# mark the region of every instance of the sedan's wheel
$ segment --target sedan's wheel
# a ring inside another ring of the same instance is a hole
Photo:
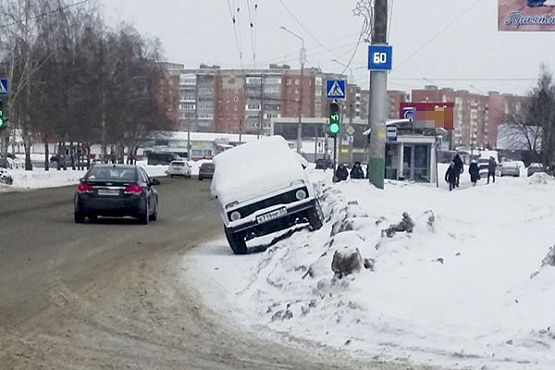
[[[86,215],[82,208],[78,203],[79,202],[75,202],[74,209],[74,219],[75,223],[83,223],[85,220]]]
[[[98,218],[99,217],[95,214],[88,214],[88,217],[91,221],[96,222]]]
[[[159,204],[157,199],[155,209],[152,215],[151,214],[149,218],[151,221],[155,221],[158,220],[159,216]]]
[[[204,179],[200,176],[198,177],[199,181],[202,181]]]
[[[138,221],[139,223],[144,225],[148,225],[149,221],[149,208],[148,199],[146,199],[145,202],[144,210],[138,216]]]
[[[171,173],[170,178],[173,178],[175,176],[172,174]]]

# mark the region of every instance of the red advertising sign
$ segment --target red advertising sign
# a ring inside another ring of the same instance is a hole
[[[498,31],[555,31],[555,0],[498,0]]]
[[[428,102],[424,103],[408,102],[401,102],[400,107],[399,118],[407,118],[413,121],[413,127],[418,128],[442,128],[448,130],[454,130],[454,103],[438,102]]]

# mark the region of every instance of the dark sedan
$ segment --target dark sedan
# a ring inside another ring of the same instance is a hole
[[[156,179],[151,179],[147,174],[144,169],[138,166],[117,164],[98,164],[91,168],[81,180],[74,198],[74,218],[76,223],[83,223],[87,217],[93,220],[98,216],[113,216],[120,217],[129,216],[137,218],[141,224],[148,224],[149,220],[155,221],[158,217],[158,193],[153,186],[161,183]]]
[[[208,179],[212,179],[214,174],[215,169],[215,165],[212,163],[207,163],[209,162],[205,163],[202,163],[199,169],[199,173],[198,178],[199,180]]]

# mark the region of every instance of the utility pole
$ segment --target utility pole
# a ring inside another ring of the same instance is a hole
[[[264,98],[263,93],[264,83],[264,74],[261,75],[260,90],[260,103],[259,120],[259,124],[257,138],[258,140],[262,134],[263,125],[264,119]]]
[[[302,119],[303,97],[303,90],[304,68],[304,62],[306,51],[304,45],[304,39],[302,45],[300,52],[300,66],[301,64],[300,87],[299,110],[298,115],[297,138],[297,153],[301,155],[302,149]]]
[[[388,71],[382,70],[372,70],[370,74],[370,109],[368,121],[371,131],[369,150],[369,164],[368,169],[370,182],[380,189],[384,189],[385,155],[385,127],[387,116],[387,77]],[[387,26],[388,0],[375,0],[374,7],[374,19],[372,33],[372,45],[383,45],[387,44]]]
[[[195,76],[195,123],[198,128],[198,113],[199,93],[198,89],[199,81],[199,76],[197,73]],[[187,128],[187,157],[188,161],[192,160],[190,134],[191,136],[191,122],[189,118]]]
[[[304,39],[300,36],[294,33],[283,26],[281,26],[280,29],[284,30],[300,40],[302,41],[300,52],[300,85],[299,92],[300,94],[299,99],[298,114],[297,137],[297,153],[301,154],[302,148],[302,117],[303,95],[303,86],[304,70],[304,66],[306,54],[305,44]]]

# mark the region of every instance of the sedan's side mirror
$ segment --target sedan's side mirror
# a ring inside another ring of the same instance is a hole
[[[154,178],[150,180],[151,185],[160,185],[160,181],[158,179]]]

